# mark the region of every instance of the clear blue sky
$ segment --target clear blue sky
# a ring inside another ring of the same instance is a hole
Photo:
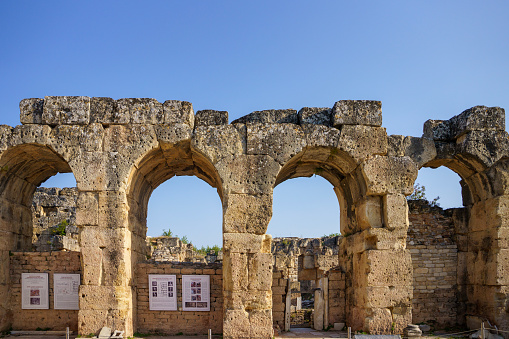
[[[24,98],[51,95],[76,95],[122,97],[151,97],[159,100],[176,99],[191,101],[196,109],[229,110],[230,121],[254,110],[311,106],[329,107],[340,99],[366,99],[381,100],[383,105],[383,123],[389,134],[421,136],[423,123],[428,119],[447,119],[474,105],[509,107],[509,1],[282,1],[0,1],[0,124],[19,125],[19,101]],[[149,206],[149,234],[156,235],[169,226],[178,235],[186,235],[197,245],[221,243],[221,206],[216,192],[198,179],[178,178],[169,181],[155,191]],[[274,197],[274,216],[267,232],[274,235],[316,236],[339,231],[338,206],[330,185],[320,178],[290,180],[276,187]],[[426,185],[430,197],[441,196],[440,202],[447,207],[461,204],[458,177],[446,169],[439,175],[430,170],[417,181]],[[178,200],[177,193],[196,192]],[[67,185],[63,179],[49,184]],[[197,206],[203,206],[203,213],[195,213]],[[185,219],[193,214],[200,214],[193,220]]]

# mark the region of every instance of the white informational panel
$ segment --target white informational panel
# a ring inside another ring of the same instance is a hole
[[[79,310],[79,294],[80,278],[80,274],[60,274],[56,273],[53,275],[54,295],[54,309],[71,310]]]
[[[176,275],[149,275],[149,310],[177,310],[177,296]]]
[[[210,311],[210,275],[182,275],[182,301],[183,311]]]
[[[49,309],[49,300],[48,277],[48,273],[22,273],[21,279],[22,285],[22,297],[21,303],[22,309]]]

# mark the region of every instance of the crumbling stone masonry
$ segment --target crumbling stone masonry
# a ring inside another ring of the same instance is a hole
[[[95,332],[103,326],[113,326],[131,335],[137,325],[136,274],[139,263],[146,259],[145,247],[147,202],[153,190],[161,183],[176,175],[194,175],[216,188],[223,205],[223,333],[225,338],[270,338],[272,334],[272,273],[271,236],[265,233],[272,214],[272,191],[277,184],[294,177],[321,175],[333,185],[341,208],[340,230],[344,240],[339,245],[339,265],[345,276],[346,323],[354,329],[377,333],[400,332],[412,320],[412,260],[406,245],[408,223],[408,208],[405,196],[410,194],[419,168],[446,166],[461,176],[465,211],[463,228],[458,231],[466,245],[458,254],[458,262],[465,262],[465,302],[468,313],[484,315],[501,328],[509,329],[509,198],[508,138],[505,128],[504,110],[499,108],[474,107],[446,121],[429,120],[425,123],[423,137],[388,136],[382,125],[381,103],[376,101],[337,101],[332,108],[312,108],[257,111],[228,124],[228,113],[219,111],[200,111],[194,114],[191,103],[173,100],[160,103],[153,99],[119,99],[79,97],[46,97],[42,99],[25,99],[20,104],[21,127],[0,126],[0,327],[5,330],[14,322],[7,296],[12,289],[9,274],[9,252],[26,250],[32,247],[32,201],[36,186],[57,172],[73,172],[78,190],[76,217],[79,235],[82,280],[77,326],[81,335]]]

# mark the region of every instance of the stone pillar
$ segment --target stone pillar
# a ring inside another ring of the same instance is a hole
[[[500,328],[509,328],[509,204],[509,195],[503,195],[474,203],[471,209],[469,224],[467,262],[467,313],[486,317]]]
[[[124,330],[126,336],[131,336],[133,332],[133,318],[131,280],[131,254],[129,249],[131,245],[130,232],[128,228],[127,202],[125,193],[112,191],[98,191],[90,192],[80,191],[78,197],[76,222],[80,229],[80,237],[82,268],[82,284],[80,288],[79,334],[84,335],[95,333],[105,326],[115,329]]]
[[[350,263],[346,268],[350,282],[347,287],[347,321],[353,330],[363,330],[370,333],[400,333],[411,321],[412,279],[412,267],[410,254],[406,248],[406,234],[408,227],[408,208],[405,196],[411,193],[413,183],[417,175],[417,168],[408,157],[386,157],[376,156],[362,163],[362,175],[366,181],[366,196],[359,198],[355,208],[357,223],[357,233],[345,237],[341,245]]]
[[[324,292],[321,288],[317,288],[314,293],[314,305],[313,318],[314,324],[313,322],[314,329],[322,331],[324,327],[324,309],[325,305],[324,300]]]
[[[224,338],[272,338],[273,334],[272,307],[272,274],[273,258],[271,252],[271,236],[265,233],[272,214],[272,189],[279,166],[268,156],[251,156],[240,156],[224,165],[218,165],[221,178],[227,178],[224,183],[223,210],[223,283],[224,308],[223,333]]]

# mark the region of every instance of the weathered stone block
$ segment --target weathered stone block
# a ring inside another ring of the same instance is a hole
[[[195,122],[195,127],[202,126],[228,125],[228,112],[226,111],[206,110],[196,111]]]
[[[243,123],[264,123],[268,124],[277,123],[287,123],[298,124],[299,121],[297,111],[293,109],[285,109],[275,110],[273,109],[271,110],[255,111],[232,122],[232,124]]]
[[[97,310],[120,309],[129,309],[131,304],[131,287],[127,286],[100,286],[82,285],[79,287],[80,307],[86,310]]]
[[[418,168],[421,168],[423,165],[432,160],[436,158],[437,152],[433,140],[425,137],[420,138],[408,136],[404,138],[402,145],[403,155],[411,158],[416,164]]]
[[[29,125],[19,125],[12,129],[10,134],[10,146],[34,143],[32,144],[47,145],[50,141],[49,139],[52,131],[51,127],[46,125],[39,125],[31,124]]]
[[[368,195],[383,195],[388,193],[410,195],[413,190],[413,184],[417,176],[417,168],[414,162],[407,157],[392,157],[374,156],[361,164],[362,174],[366,181]]]
[[[240,233],[265,234],[272,215],[272,196],[269,194],[256,195],[240,194],[229,194],[224,197],[223,226],[223,231],[227,233]]]
[[[327,147],[336,148],[338,144],[340,135],[340,130],[322,125],[307,124],[302,126],[302,129],[306,136],[306,147],[308,148],[307,152],[309,152],[309,148],[316,147]],[[329,154],[330,156],[330,152],[336,152],[331,150],[330,149]],[[324,160],[327,160],[327,156]]]
[[[71,125],[87,125],[90,121],[90,98],[83,96],[46,96],[44,99],[42,118],[42,123],[50,125],[56,125],[60,124]]]
[[[273,328],[272,313],[270,309],[264,310],[253,310],[249,312],[250,332],[250,338],[266,338],[268,339],[273,338],[274,333],[273,332]]]
[[[242,194],[249,194],[254,195],[271,192],[275,184],[275,181],[281,167],[276,161],[269,156],[265,155],[243,155],[230,159],[226,159],[216,164],[216,168],[220,177],[223,179],[223,192],[229,194],[233,193]]]
[[[354,262],[354,269],[356,273],[360,275],[355,278],[360,282],[365,281],[367,286],[379,287],[392,286],[411,286],[412,282],[412,265],[410,253],[405,250],[369,250],[359,254],[361,260],[357,263]]]
[[[341,133],[337,147],[341,150],[345,152],[358,162],[363,160],[373,155],[385,155],[387,152],[387,137],[385,128],[365,126],[342,126]]]
[[[31,98],[29,99],[25,99],[21,100],[19,105],[20,111],[20,122],[23,124],[42,124],[42,117],[44,100],[39,98]]]
[[[309,107],[305,107],[298,111],[299,125],[305,125],[309,124],[314,125],[319,125],[332,126],[332,110],[329,108]]]
[[[377,228],[382,227],[382,213],[381,198],[377,196],[367,196],[360,200],[356,203],[356,207],[357,225],[362,229],[372,228]]]
[[[93,192],[79,192],[77,201],[76,206],[76,224],[80,226],[89,225],[98,225],[98,195]]]
[[[250,255],[249,254],[248,263],[249,290],[266,291],[271,291],[272,273],[272,267],[273,257],[271,253],[258,253]]]
[[[335,103],[332,109],[333,126],[338,127],[342,125],[363,125],[379,127],[382,125],[382,105],[380,101],[354,100],[342,100]]]
[[[403,194],[389,194],[383,196],[383,214],[384,226],[390,230],[393,230],[397,228],[402,228],[407,230],[409,225],[408,214],[408,206],[406,198]]]
[[[462,113],[450,119],[451,132],[453,137],[456,138],[467,132],[477,130],[490,130],[505,131],[505,111],[503,108],[497,107],[475,106],[462,112]]]
[[[306,139],[301,127],[293,124],[255,124],[247,123],[247,154],[256,155],[268,155],[283,165],[292,157],[301,151],[306,146]]]
[[[270,253],[270,249],[271,237],[269,234],[261,235],[250,234],[244,233],[223,233],[223,249],[233,253]]]
[[[428,120],[424,123],[423,130],[423,137],[431,139],[437,141],[450,141],[454,140],[452,135],[450,121],[446,120]]]
[[[238,129],[231,125],[222,125],[218,126],[198,126],[195,130],[191,143],[191,147],[195,150],[205,155],[209,159],[212,164],[215,164],[224,158],[230,158],[244,153],[246,142],[245,135],[242,135]]]
[[[174,100],[168,100],[163,103],[164,121],[165,124],[185,124],[189,125],[193,129],[194,127],[194,121],[195,119],[193,107],[190,102]]]
[[[90,120],[91,123],[98,123],[106,125],[115,124],[128,124],[130,121],[130,116],[129,111],[124,109],[120,111],[118,106],[117,101],[111,98],[103,97],[93,97],[90,101],[90,109],[91,113]]]
[[[465,156],[474,158],[477,162],[471,161],[469,161],[469,165],[478,167],[480,171],[484,170],[484,167],[490,167],[502,158],[509,156],[509,138],[507,132],[503,131],[496,131],[492,130],[480,131],[474,130],[476,131],[470,131],[464,134],[456,140],[456,153],[461,154],[465,154]],[[481,166],[477,163],[480,162]]]
[[[233,310],[231,309],[226,309],[224,314],[223,329],[223,336],[225,339],[246,338],[250,338],[251,328],[249,318],[249,313],[244,310],[238,309]]]

